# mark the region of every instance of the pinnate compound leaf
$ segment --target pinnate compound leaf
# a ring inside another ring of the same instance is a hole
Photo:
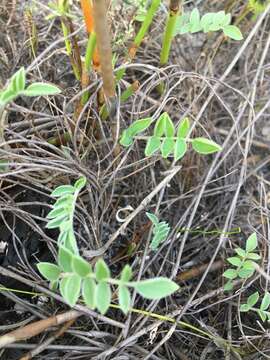
[[[189,131],[190,127],[189,119],[187,118],[188,117],[184,118],[181,122],[178,127],[177,133],[177,137],[182,138],[186,138],[187,135]]]
[[[194,150],[200,154],[204,154],[205,155],[214,153],[222,150],[222,149],[218,144],[211,140],[202,137],[200,138],[196,138],[192,140],[192,146]]]
[[[64,298],[70,306],[71,307],[73,307],[77,302],[79,298],[81,289],[81,277],[76,274],[72,274],[71,276],[67,277],[67,281],[64,283],[64,287],[63,292]]]
[[[59,266],[63,269],[64,272],[71,272],[72,270],[72,260],[73,256],[72,252],[63,246],[61,246],[59,247],[58,258],[58,262]]]
[[[240,258],[236,257],[229,257],[231,258],[227,258],[227,261],[231,264],[235,266],[240,267],[242,264],[242,262]]]
[[[168,278],[158,277],[159,278],[150,279],[137,282],[133,282],[133,286],[140,295],[147,299],[153,300],[157,300],[165,297],[170,295],[179,289],[179,287],[176,283],[169,279]]]
[[[246,312],[250,311],[250,306],[247,304],[242,304],[240,307],[240,311],[242,312]]]
[[[263,298],[261,303],[260,310],[267,310],[270,304],[270,293],[268,292],[266,292]]]
[[[174,125],[170,117],[167,112],[163,112],[165,113],[162,113],[156,123],[154,130],[154,136],[159,137],[160,137],[165,134],[166,137],[173,137],[174,135],[175,130]]]
[[[236,270],[232,269],[227,269],[223,274],[224,277],[228,279],[232,280],[236,278],[237,278],[238,274]]]
[[[97,284],[96,291],[96,298],[95,300],[97,309],[99,310],[101,314],[105,314],[107,311],[110,305],[111,299],[111,291],[110,286],[108,283],[104,282],[100,282]]]
[[[132,137],[145,130],[150,126],[153,120],[151,119],[153,118],[146,118],[144,119],[138,120],[133,123],[129,126],[128,131],[129,135]]]
[[[236,248],[235,251],[240,257],[246,257],[247,254],[246,254],[245,250],[244,250],[240,248]]]
[[[145,156],[149,157],[150,156],[154,154],[158,149],[159,151],[160,145],[161,147],[161,142],[159,138],[155,136],[151,136],[147,141],[147,144],[145,150]]]
[[[74,194],[75,190],[73,186],[71,185],[60,185],[62,186],[58,186],[51,194],[52,197],[60,197],[64,195],[70,194]]]
[[[256,260],[255,261],[260,259],[262,257],[258,254],[254,253],[248,253],[247,258],[252,260]]]
[[[79,191],[86,185],[87,181],[86,177],[82,176],[84,177],[81,177],[75,182],[74,187],[76,189]]]
[[[223,27],[223,31],[225,35],[234,40],[235,40],[239,41],[243,39],[243,36],[240,30],[237,26],[233,25],[227,25]]]
[[[247,302],[247,304],[251,307],[252,307],[258,302],[259,298],[259,294],[260,293],[256,292],[254,293],[248,297]]]
[[[230,281],[228,281],[224,286],[224,291],[231,291],[233,288],[233,283]]]
[[[72,268],[75,273],[79,276],[83,278],[87,276],[91,273],[92,273],[92,269],[90,264],[80,256],[73,256],[72,261]]]
[[[122,146],[127,147],[131,145],[132,145],[133,141],[133,137],[129,134],[128,130],[124,130],[121,136],[120,143]]]
[[[251,234],[248,238],[246,242],[246,252],[248,253],[256,249],[258,245],[257,241],[257,237],[256,233],[252,233],[254,234]]]
[[[95,301],[96,299],[96,284],[94,280],[90,278],[87,278],[83,280],[82,289],[82,293],[83,299],[88,307],[92,309],[95,309],[96,305]]]
[[[163,158],[167,158],[173,151],[174,149],[175,143],[173,138],[165,138],[162,143],[161,148],[161,153]]]
[[[130,281],[132,277],[132,271],[131,267],[127,264],[126,264],[123,269],[121,273],[121,277],[120,278],[121,282],[125,283]]]
[[[56,95],[62,92],[61,91],[57,86],[51,84],[45,83],[40,82],[39,84],[38,82],[30,85],[22,92],[23,95],[28,96],[41,96]]]
[[[97,281],[101,281],[110,278],[110,271],[108,267],[104,261],[103,259],[99,259],[96,264],[95,267],[95,273]]]
[[[118,289],[118,293],[119,305],[122,311],[126,314],[127,314],[130,309],[131,305],[131,298],[129,289],[125,286],[124,285],[120,285]]]
[[[181,159],[185,154],[187,150],[187,146],[186,141],[182,138],[177,138],[174,149],[174,157],[175,161],[177,161]]]
[[[53,281],[58,280],[59,277],[61,273],[61,269],[56,265],[51,263],[45,262],[41,262],[37,264],[37,267],[42,276],[48,280]]]

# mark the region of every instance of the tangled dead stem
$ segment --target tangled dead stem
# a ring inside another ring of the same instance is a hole
[[[119,84],[118,92],[136,80],[140,82],[140,88],[129,101],[117,108],[118,124],[122,130],[137,119],[167,111],[176,122],[187,115],[196,126],[195,132],[199,135],[209,136],[224,147],[222,152],[209,157],[200,157],[190,152],[181,163],[182,168],[168,185],[154,197],[146,210],[156,212],[173,227],[169,237],[156,253],[149,252],[149,222],[143,211],[139,213],[103,255],[116,277],[125,263],[130,263],[137,277],[171,276],[179,282],[181,290],[166,300],[152,303],[135,296],[133,307],[193,325],[194,329],[141,312],[132,312],[126,317],[114,307],[103,318],[86,314],[68,323],[61,336],[55,336],[35,358],[40,359],[201,359],[269,359],[269,336],[267,325],[259,323],[255,314],[239,313],[239,303],[256,290],[264,291],[268,285],[266,281],[256,277],[229,295],[222,290],[224,262],[236,246],[242,245],[251,232],[257,231],[264,268],[267,272],[269,240],[269,153],[270,137],[268,115],[270,89],[269,74],[269,14],[255,21],[248,17],[240,25],[245,38],[243,42],[224,41],[219,35],[185,35],[174,40],[169,66],[161,70],[158,65],[161,42],[160,26],[165,21],[165,13],[160,11],[143,46],[139,49],[135,62],[127,66],[127,77]],[[37,296],[27,293],[37,291],[33,284],[46,285],[37,273],[36,261],[51,261],[56,255],[56,233],[45,229],[45,217],[51,205],[50,191],[58,185],[73,182],[81,173],[87,177],[89,185],[80,197],[76,213],[76,231],[82,253],[101,248],[121,225],[117,220],[118,210],[130,206],[137,208],[147,195],[155,189],[171,166],[171,162],[157,157],[146,159],[138,141],[130,150],[122,149],[118,159],[114,159],[113,142],[108,123],[100,120],[97,111],[96,94],[101,84],[100,77],[92,78],[91,98],[74,124],[74,105],[80,91],[65,53],[63,40],[57,18],[50,23],[45,20],[47,1],[36,2],[33,20],[37,26],[37,57],[33,58],[29,44],[30,19],[24,15],[27,1],[20,2],[3,0],[0,5],[0,84],[4,85],[8,78],[21,66],[28,68],[28,80],[39,81],[44,79],[60,86],[64,92],[55,98],[19,99],[11,105],[5,119],[4,141],[0,145],[0,157],[9,161],[9,167],[0,172],[0,215],[1,265],[22,276],[26,281],[0,275],[1,289],[1,321],[0,329],[3,333],[67,310],[59,296],[53,300],[45,294]],[[114,36],[114,51],[118,53],[117,67],[121,65],[125,55],[122,51],[124,41],[128,41],[130,30],[130,15],[122,2],[112,17],[111,25]],[[25,353],[44,343],[59,329],[52,328],[26,342],[19,342],[1,350],[1,359],[22,359]],[[231,1],[194,1],[185,6],[199,6],[202,12],[223,10]],[[80,10],[75,1],[75,22],[81,46],[86,45]],[[48,139],[57,138],[70,128],[74,129],[71,140],[63,146],[55,142],[49,143]],[[237,16],[245,6],[244,1],[234,1],[233,15]],[[157,96],[155,89],[162,78],[166,87],[162,97]],[[235,228],[241,228],[240,233],[221,235]],[[3,286],[17,291],[3,291]],[[178,232],[182,228],[192,229],[185,232]],[[93,129],[99,129],[98,134],[93,134]],[[205,331],[204,335],[195,329]]]

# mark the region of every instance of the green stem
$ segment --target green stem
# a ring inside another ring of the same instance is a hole
[[[138,33],[135,38],[134,42],[134,46],[139,47],[142,41],[152,22],[154,16],[160,5],[161,0],[153,0],[149,9],[148,10],[145,18]]]
[[[174,37],[174,32],[175,26],[180,10],[180,0],[179,3],[177,7],[175,8],[170,7],[169,15],[168,16],[165,30],[163,39],[162,48],[160,56],[160,65],[163,66],[167,64],[169,57],[172,41]]]
[[[86,71],[89,72],[90,72],[91,68],[91,66],[95,49],[96,45],[96,33],[94,32],[92,32],[89,37],[86,50],[85,63]]]

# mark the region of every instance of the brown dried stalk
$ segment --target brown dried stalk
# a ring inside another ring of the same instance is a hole
[[[22,328],[15,330],[0,337],[0,348],[2,348],[9,344],[22,340],[28,339],[39,334],[50,327],[59,325],[69,321],[77,318],[84,313],[74,310],[72,310],[65,313],[53,316],[49,318],[45,319],[29,324]]]

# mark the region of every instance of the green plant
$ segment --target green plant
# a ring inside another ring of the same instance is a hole
[[[191,139],[187,137],[189,132],[190,126],[188,118],[182,120],[176,131],[175,127],[169,115],[165,112],[160,115],[155,124],[153,136],[151,136],[141,138],[136,136],[149,128],[154,121],[152,118],[147,118],[136,121],[132,124],[123,132],[120,140],[120,144],[127,147],[133,144],[135,137],[139,139],[146,140],[147,142],[145,149],[145,155],[150,156],[159,150],[163,158],[167,158],[171,154],[173,154],[175,161],[181,159],[185,154],[188,148],[188,143],[192,143],[193,150],[201,154],[210,154],[221,150],[221,147],[213,141],[202,137]]]
[[[167,237],[170,230],[170,228],[168,224],[164,221],[162,221],[160,222],[157,216],[153,214],[147,212],[146,214],[147,216],[151,221],[154,227],[153,229],[153,233],[154,235],[151,241],[150,245],[150,249],[155,251],[156,250],[157,250],[160,244],[165,241]]]
[[[33,83],[26,87],[26,76],[25,69],[22,67],[12,76],[7,85],[0,93],[0,108],[5,106],[19,96],[29,96],[27,97],[40,96],[55,95],[60,93],[62,91],[56,86],[51,84],[40,82]]]
[[[139,281],[132,281],[133,272],[130,266],[126,264],[121,273],[119,279],[112,278],[110,270],[102,258],[97,261],[94,268],[84,259],[79,254],[73,227],[73,222],[76,200],[80,191],[86,185],[86,179],[83,177],[75,182],[74,186],[70,185],[62,185],[58,187],[52,192],[52,196],[57,198],[53,208],[46,217],[50,220],[47,224],[47,228],[60,228],[60,233],[58,239],[58,244],[59,250],[56,264],[45,262],[41,262],[37,264],[38,269],[44,278],[50,281],[50,284],[53,289],[59,289],[62,296],[68,304],[72,307],[78,302],[81,296],[86,305],[92,309],[96,309],[104,315],[110,306],[112,295],[112,288],[117,288],[119,307],[124,313],[128,312],[131,306],[131,301],[130,288],[135,290],[142,296],[147,299],[157,300],[170,295],[179,289],[178,285],[168,278],[161,277]]]
[[[225,35],[232,39],[237,40],[242,40],[243,38],[242,34],[240,30],[237,26],[231,24],[231,14],[226,14],[225,11],[220,11],[216,13],[207,13],[201,17],[198,8],[194,8],[190,14],[185,13],[180,16],[179,17],[175,27],[175,35],[181,34],[202,32],[206,33],[210,32],[223,31],[224,35]]]
[[[230,257],[227,260],[230,264],[234,266],[234,268],[230,268],[225,271],[223,275],[226,278],[230,280],[225,284],[224,289],[227,292],[233,288],[232,280],[238,278],[247,279],[251,277],[254,273],[256,269],[254,261],[260,260],[260,256],[255,252],[257,248],[257,237],[256,233],[251,234],[247,240],[245,249],[240,248],[236,248],[235,251],[238,256]]]
[[[267,6],[270,2],[269,0],[249,0],[248,3],[248,8],[256,15],[260,14],[261,13],[265,10]]]
[[[258,303],[260,296],[258,292],[255,292],[249,296],[246,303],[242,304],[241,303],[240,310],[242,312],[246,312],[253,311],[257,313],[260,317],[262,321],[266,320],[270,321],[270,311],[266,311],[269,310],[270,302],[270,293],[268,292],[265,293],[262,300],[260,305],[258,308],[254,306]]]

